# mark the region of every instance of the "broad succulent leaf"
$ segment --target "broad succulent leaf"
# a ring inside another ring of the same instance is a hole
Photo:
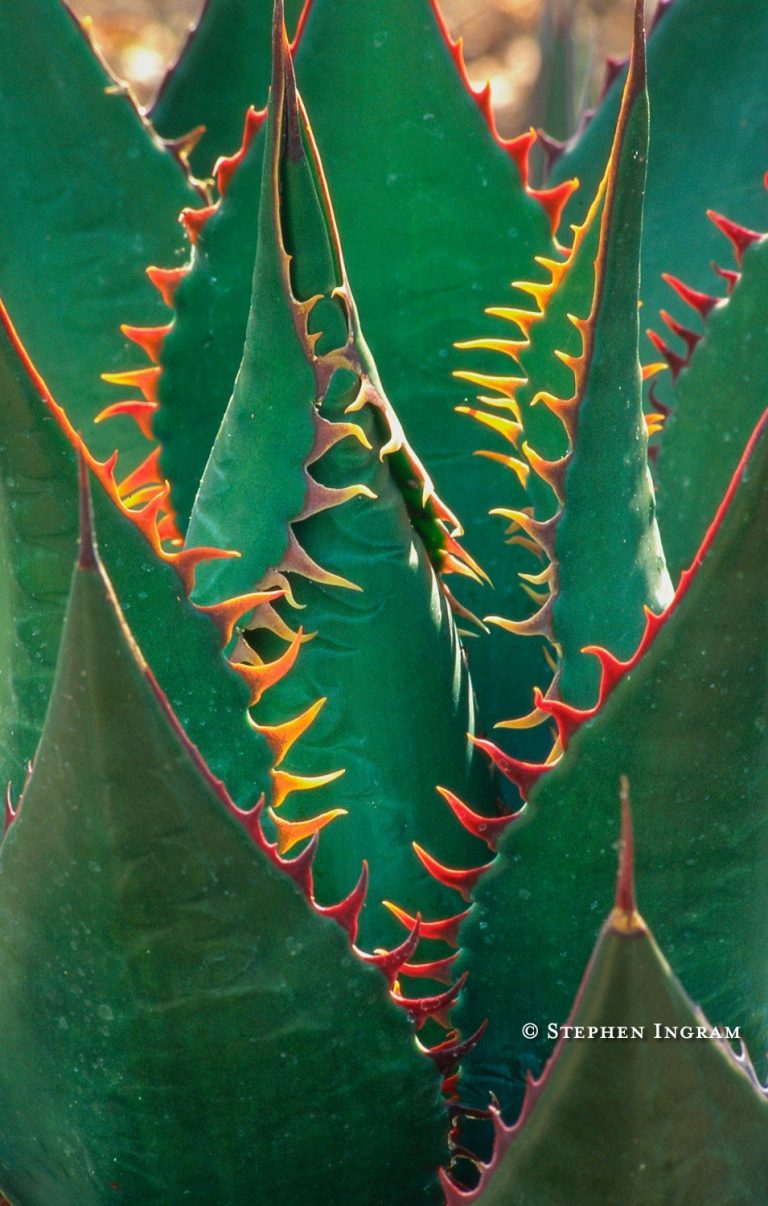
[[[435,1200],[434,1171],[442,1156],[444,1131],[435,1072],[417,1051],[406,1020],[389,1000],[381,973],[358,965],[336,923],[319,917],[287,875],[269,862],[232,814],[234,807],[187,740],[133,640],[86,532],[71,593],[56,681],[44,733],[19,812],[0,849],[0,1023],[8,1041],[0,1061],[0,1181],[12,1199],[29,1204],[73,1201],[98,1204],[113,1196],[150,1202],[191,1200],[303,1202],[380,1201],[383,1183],[399,1202]]]
[[[102,554],[123,601],[124,610],[151,661],[162,688],[190,736],[241,807],[251,807],[263,792],[270,794],[276,750],[285,753],[299,730],[290,726],[261,733],[248,716],[251,688],[222,656],[221,643],[230,622],[259,605],[259,599],[237,600],[207,616],[188,602],[184,579],[190,583],[195,558],[162,555],[156,528],[156,500],[151,499],[129,512],[113,477],[114,461],[100,464],[90,456],[30,362],[4,310],[0,306],[0,467],[2,471],[3,613],[2,733],[0,737],[0,776],[18,790],[41,734],[60,642],[75,546],[75,521],[71,504],[76,492],[77,450],[85,455],[97,479],[93,500],[100,528]]]
[[[619,1201],[637,1206],[685,1201],[758,1202],[768,1194],[768,1096],[759,1084],[746,1053],[736,1056],[723,1028],[714,1027],[686,995],[636,908],[631,880],[631,857],[626,844],[616,903],[602,929],[569,1016],[554,1023],[566,1028],[540,1080],[528,1084],[521,1118],[509,1129],[493,1109],[495,1142],[491,1164],[482,1166],[480,1183],[473,1191],[463,1191],[445,1177],[447,1206],[507,1206],[512,1202],[544,1206]]]
[[[768,237],[731,227],[715,214],[715,218],[734,241],[737,260],[729,296],[723,299],[690,291],[678,281],[672,282],[704,319],[704,336],[700,339],[686,327],[682,333],[693,350],[688,356],[672,351],[672,365],[675,376],[672,412],[665,424],[656,470],[659,505],[659,521],[671,573],[675,577],[690,562],[718,498],[723,494],[745,441],[765,405],[768,374]]]
[[[762,182],[768,138],[768,112],[764,103],[763,74],[768,48],[768,10],[761,0],[745,0],[736,7],[727,0],[675,0],[666,7],[649,41],[648,67],[651,102],[651,126],[642,268],[644,315],[651,326],[663,306],[680,322],[689,318],[683,301],[670,298],[661,274],[668,273],[709,294],[717,288],[717,277],[709,265],[721,256],[721,242],[706,216],[709,208],[726,214],[749,228],[763,230],[768,224],[768,209]],[[580,222],[609,155],[624,76],[620,73],[586,129],[556,163],[551,176],[554,182],[577,176],[583,187],[566,208],[566,220]],[[668,400],[667,387],[659,383],[660,396]]]
[[[240,138],[244,115],[249,106],[265,104],[271,73],[271,40],[273,5],[271,0],[205,0],[204,6],[177,59],[166,75],[150,111],[153,125],[164,138],[177,140],[193,134],[194,142],[188,154],[189,163],[196,176],[203,178],[211,176],[217,158],[231,152]],[[295,30],[305,0],[285,0],[286,22],[291,33]]]
[[[31,354],[56,395],[67,405],[73,422],[99,456],[111,453],[116,433],[93,427],[91,422],[115,397],[100,374],[143,366],[141,355],[120,335],[120,323],[138,320],[158,321],[163,311],[144,273],[148,263],[172,264],[182,252],[184,239],[175,219],[180,209],[199,199],[178,161],[144,123],[126,89],[111,76],[91,46],[81,26],[60,0],[1,0],[0,9],[0,153],[10,208],[0,231],[0,292]],[[123,419],[121,441],[127,469],[135,465],[145,442],[133,424]]]
[[[490,299],[507,297],[509,277],[523,276],[534,255],[552,252],[552,229],[569,188],[539,195],[526,184],[530,135],[504,145],[489,125],[488,93],[474,96],[465,81],[459,51],[450,42],[431,1],[377,0],[362,5],[343,0],[313,0],[296,51],[296,70],[328,174],[353,288],[361,291],[360,312],[382,379],[418,455],[426,460],[448,505],[460,508],[468,533],[468,546],[495,584],[494,610],[506,611],[515,586],[505,587],[504,548],[486,517],[504,485],[501,466],[475,466],[466,456],[482,443],[453,408],[467,401],[467,387],[450,375],[462,362],[452,343],[488,329],[483,309]],[[234,174],[225,173],[226,194],[215,212],[200,211],[198,241],[190,271],[173,292],[177,317],[161,351],[160,408],[155,425],[180,527],[183,531],[212,440],[228,401],[240,361],[248,313],[258,185],[258,136]],[[489,717],[524,710],[531,689],[511,675],[497,675],[504,639],[492,634],[472,643],[472,658]],[[462,601],[473,611],[485,609],[479,589],[462,583]],[[189,425],[199,438],[181,434],[176,416],[196,416]]]
[[[539,305],[535,310],[498,309],[521,329],[518,339],[473,341],[468,347],[500,352],[519,363],[520,376],[481,376],[480,383],[500,396],[482,399],[473,417],[520,449],[520,456],[508,460],[513,472],[510,489],[518,495],[517,506],[495,508],[522,537],[509,559],[529,572],[523,576],[543,588],[537,614],[521,621],[495,616],[491,621],[519,636],[547,636],[559,661],[553,690],[570,702],[584,707],[594,702],[599,685],[599,667],[583,651],[584,645],[599,643],[626,657],[634,650],[643,630],[645,605],[659,611],[672,595],[656,524],[654,497],[647,462],[647,430],[642,408],[638,318],[639,265],[647,128],[643,30],[639,11],[633,59],[609,164],[585,223],[576,230],[568,258],[546,263],[552,278],[547,286],[526,285]],[[537,575],[529,549],[547,557],[548,564]]]
[[[519,1099],[525,1067],[536,1067],[548,1045],[521,1040],[521,1024],[534,1018],[564,1019],[594,938],[596,916],[606,908],[607,867],[615,838],[615,819],[604,803],[614,798],[620,774],[627,775],[632,785],[639,850],[638,878],[649,919],[687,987],[711,1019],[739,1027],[753,1051],[764,1051],[768,1032],[768,965],[764,938],[768,916],[765,823],[766,764],[765,745],[768,671],[764,587],[764,536],[768,519],[768,414],[755,433],[689,574],[685,574],[667,611],[659,618],[649,613],[647,630],[636,655],[626,665],[598,650],[604,668],[600,707],[584,712],[551,702],[542,704],[556,715],[566,750],[558,764],[537,768],[507,765],[528,791],[528,804],[500,843],[501,856],[476,889],[477,904],[463,934],[470,977],[457,1021],[468,1032],[484,1017],[491,1019],[481,1052],[466,1059],[466,1092],[483,1105],[491,1088],[507,1110]],[[521,975],[521,968],[536,967],[536,976]]]
[[[320,805],[346,808],[350,814],[325,834],[315,867],[318,890],[333,898],[352,890],[363,856],[370,862],[372,900],[387,899],[424,918],[454,914],[458,897],[421,865],[410,845],[415,840],[454,867],[476,864],[484,849],[477,840],[446,823],[448,812],[436,789],[443,786],[483,812],[493,808],[490,776],[466,736],[474,727],[474,704],[448,598],[432,566],[472,573],[471,562],[448,530],[449,518],[405,441],[360,334],[321,169],[296,93],[290,57],[278,30],[267,139],[253,303],[243,363],[192,514],[185,548],[221,543],[242,553],[237,559],[201,565],[193,598],[206,604],[253,590],[285,589],[286,598],[250,626],[251,661],[271,660],[277,649],[297,662],[264,701],[265,716],[295,714],[327,700],[300,748],[304,773],[327,771],[330,745],[345,775],[311,797],[309,807],[292,800],[292,820],[304,819]],[[374,946],[398,930],[384,912],[361,918],[364,940]]]

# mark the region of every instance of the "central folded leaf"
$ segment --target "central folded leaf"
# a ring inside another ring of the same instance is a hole
[[[425,472],[408,447],[361,335],[317,152],[296,90],[287,42],[276,25],[275,68],[266,138],[256,270],[245,354],[234,393],[208,463],[189,525],[186,548],[220,542],[241,556],[199,568],[194,598],[205,605],[252,590],[283,589],[286,599],[260,610],[233,655],[257,668],[285,654],[285,641],[298,659],[292,672],[272,687],[259,715],[277,724],[325,699],[324,706],[302,742],[302,773],[327,773],[329,748],[345,776],[312,795],[312,808],[343,807],[349,815],[327,829],[315,865],[319,898],[337,898],[354,887],[362,857],[370,860],[372,903],[385,898],[427,919],[456,913],[461,900],[422,865],[410,845],[414,841],[454,869],[481,862],[482,845],[451,822],[436,787],[445,787],[482,812],[493,811],[490,778],[467,737],[474,727],[474,702],[442,572],[476,575],[476,568],[456,540],[457,523],[436,497]],[[363,943],[389,944],[400,930],[373,904],[360,922]],[[273,807],[302,784],[286,768],[284,791],[278,788]],[[297,796],[291,802],[292,820],[304,819]]]

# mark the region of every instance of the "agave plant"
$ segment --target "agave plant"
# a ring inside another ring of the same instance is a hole
[[[545,139],[551,179],[534,188],[528,168],[537,135],[498,136],[487,91],[474,93],[434,0],[210,1],[146,119],[60,0],[0,0],[0,135],[9,199],[0,237],[0,530],[2,569],[0,756],[8,788],[0,863],[0,1187],[14,1206],[131,1202],[311,1203],[760,1203],[768,1197],[768,1101],[760,1079],[768,1029],[765,535],[768,525],[766,125],[762,70],[768,48],[768,9],[758,0],[661,0],[647,41],[637,0],[631,54],[569,146]]]

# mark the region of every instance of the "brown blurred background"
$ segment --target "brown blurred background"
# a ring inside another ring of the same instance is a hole
[[[442,0],[442,8],[452,33],[463,38],[471,79],[478,84],[490,79],[498,123],[503,133],[514,134],[532,123],[546,122],[552,133],[564,138],[577,118],[574,109],[593,102],[600,90],[607,56],[626,53],[629,44],[632,0]],[[203,0],[68,0],[79,17],[92,17],[95,36],[114,71],[130,84],[143,104],[149,103],[168,63],[173,59],[187,29],[201,10]],[[559,71],[570,75],[575,103],[562,104],[557,100],[547,102],[546,76],[548,61],[561,55]],[[647,0],[649,13],[655,8],[655,0]],[[562,40],[555,33],[558,27],[566,33]],[[552,111],[547,123],[546,107]]]

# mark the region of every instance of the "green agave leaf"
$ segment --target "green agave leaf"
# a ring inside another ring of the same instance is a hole
[[[0,537],[3,552],[0,627],[4,672],[0,679],[2,729],[0,733],[0,776],[17,791],[40,737],[52,685],[69,588],[76,528],[72,505],[76,490],[76,453],[83,445],[28,359],[4,310],[0,305]],[[126,512],[115,486],[110,463],[103,465],[87,458],[100,483],[93,499],[100,527],[102,553],[131,622],[177,715],[217,776],[223,778],[239,806],[251,807],[263,792],[270,792],[274,749],[291,740],[290,728],[261,734],[247,715],[251,693],[244,679],[222,658],[221,637],[210,618],[189,603],[179,570],[188,577],[194,566],[188,557],[162,557],[152,517],[156,507],[150,499],[148,511]],[[220,624],[252,608],[257,601],[242,600],[215,615]]]
[[[175,220],[180,209],[199,199],[178,161],[144,123],[125,87],[116,83],[94,51],[78,22],[60,0],[1,0],[0,13],[0,152],[10,204],[0,232],[0,295],[13,314],[27,347],[57,396],[66,402],[73,420],[98,455],[107,455],[113,449],[114,432],[92,427],[92,421],[114,396],[99,374],[132,367],[140,362],[120,333],[120,323],[142,317],[153,322],[163,313],[143,270],[149,262],[172,263],[182,252],[183,236]],[[123,419],[120,440],[129,469],[142,453],[143,442],[132,424]]]
[[[659,610],[672,595],[656,526],[653,490],[647,464],[647,437],[642,405],[638,342],[639,255],[647,138],[647,118],[642,13],[639,9],[635,51],[608,169],[583,227],[576,229],[573,246],[566,261],[546,261],[552,280],[544,286],[523,283],[539,305],[534,311],[496,310],[517,323],[522,339],[471,341],[469,347],[501,352],[517,361],[522,376],[479,376],[481,386],[495,389],[500,397],[483,399],[495,409],[469,409],[479,421],[517,446],[526,459],[507,458],[517,480],[513,507],[496,508],[524,538],[514,551],[525,578],[545,588],[537,615],[518,621],[492,616],[493,623],[518,635],[547,636],[560,660],[553,691],[581,707],[593,703],[599,687],[599,666],[582,649],[591,643],[606,645],[620,656],[629,656],[643,632],[645,605]],[[550,561],[538,574],[529,547]]]
[[[464,1095],[483,1105],[492,1089],[507,1110],[519,1097],[525,1068],[536,1067],[548,1050],[545,1038],[529,1043],[520,1036],[523,1022],[565,1019],[595,932],[595,916],[607,909],[606,884],[616,822],[603,803],[614,796],[620,774],[630,777],[639,841],[638,879],[649,919],[689,990],[711,1019],[739,1028],[753,1050],[764,1050],[768,1033],[768,965],[765,940],[768,904],[764,889],[768,843],[765,814],[766,774],[765,739],[768,705],[767,618],[764,603],[764,535],[768,518],[768,414],[755,433],[691,574],[685,575],[664,617],[652,616],[637,655],[625,666],[601,651],[604,670],[602,706],[585,713],[552,703],[567,749],[558,764],[545,769],[513,766],[512,773],[528,772],[527,807],[502,840],[500,859],[478,886],[476,906],[462,936],[471,973],[457,1021],[469,1034],[483,1017],[491,1019],[481,1051],[466,1057]],[[535,979],[524,970],[536,967]]]
[[[735,1056],[723,1028],[713,1027],[686,995],[636,909],[631,880],[631,856],[625,858],[615,906],[602,929],[562,1035],[540,1081],[529,1084],[521,1118],[510,1130],[494,1110],[495,1149],[491,1165],[483,1166],[479,1186],[471,1192],[461,1191],[445,1176],[447,1206],[535,1204],[623,1202],[645,1206],[687,1201],[758,1202],[768,1194],[768,1100],[745,1054]]]
[[[764,235],[739,254],[739,273],[731,296],[722,300],[690,293],[692,307],[706,311],[705,334],[685,364],[679,357],[672,362],[678,373],[674,386],[674,407],[665,425],[657,466],[659,519],[671,572],[675,578],[690,561],[706,529],[707,520],[733,472],[740,451],[766,402],[765,382],[768,377],[768,311],[764,302],[768,291],[768,239]]]
[[[648,69],[651,104],[651,127],[642,265],[644,314],[652,325],[661,307],[667,307],[676,319],[686,322],[688,315],[683,301],[670,298],[661,274],[671,273],[700,291],[713,292],[718,281],[709,263],[720,256],[722,246],[705,213],[712,207],[749,227],[764,229],[768,223],[765,191],[762,184],[768,140],[768,114],[763,97],[764,64],[768,53],[768,10],[761,0],[747,0],[736,7],[727,0],[673,0],[649,41]],[[583,187],[566,209],[567,220],[581,222],[609,155],[623,81],[622,73],[582,135],[557,162],[551,175],[554,182],[577,176]],[[660,383],[660,395],[668,400],[670,392]]]
[[[324,158],[355,290],[363,290],[361,313],[382,378],[416,450],[435,474],[439,492],[460,507],[469,531],[468,544],[496,584],[495,609],[507,608],[503,548],[486,515],[498,497],[505,474],[500,466],[474,466],[466,458],[479,443],[453,408],[467,400],[466,387],[449,376],[461,363],[453,341],[480,333],[487,324],[482,311],[489,299],[506,297],[510,276],[521,276],[534,254],[551,252],[550,220],[555,221],[568,189],[540,196],[525,185],[530,136],[502,145],[488,126],[488,95],[473,96],[461,77],[460,54],[447,38],[431,0],[377,0],[362,5],[343,0],[313,0],[296,53],[296,69]],[[256,137],[235,174],[225,173],[225,196],[214,213],[203,214],[191,270],[175,291],[176,320],[162,347],[157,432],[163,444],[162,469],[170,480],[180,528],[184,529],[210,446],[230,396],[241,357],[250,301],[260,147]],[[530,686],[498,671],[504,640],[494,633],[473,644],[472,658],[489,717],[520,712],[528,702]],[[487,609],[479,589],[463,583],[462,599],[472,610]]]
[[[435,1200],[434,1172],[445,1147],[436,1075],[409,1037],[409,1024],[388,999],[381,974],[357,963],[336,923],[316,915],[286,874],[271,864],[232,815],[234,807],[186,738],[136,646],[86,534],[72,588],[54,691],[43,737],[19,812],[0,849],[0,1024],[6,1039],[0,1066],[0,1181],[11,1199],[25,1204],[179,1201],[381,1202],[382,1184],[397,1202]]]
[[[492,801],[490,776],[466,736],[474,727],[474,704],[449,602],[432,565],[472,572],[470,562],[448,531],[449,518],[407,446],[361,338],[318,157],[296,93],[290,58],[277,26],[275,78],[271,94],[254,293],[245,357],[192,514],[185,548],[220,542],[241,552],[239,559],[201,565],[193,597],[208,604],[249,590],[285,589],[286,600],[258,618],[239,650],[258,682],[274,673],[277,680],[263,703],[263,715],[293,714],[327,701],[301,746],[303,773],[324,773],[331,748],[345,776],[312,796],[311,807],[334,805],[350,813],[324,834],[315,870],[320,893],[335,898],[353,888],[363,856],[371,863],[371,894],[429,918],[456,913],[456,895],[422,866],[410,846],[413,839],[453,865],[477,864],[481,844],[454,825],[436,789],[440,785],[488,812]],[[384,912],[362,917],[362,932],[367,946],[386,945],[397,926]],[[292,820],[308,821],[307,806],[292,802]],[[303,786],[286,765],[286,794]],[[281,674],[287,659],[298,659],[290,675]],[[475,871],[456,876],[462,891]]]
[[[236,146],[240,137],[245,113],[249,106],[262,104],[266,100],[271,72],[271,38],[273,7],[271,0],[206,0],[203,9],[176,62],[166,75],[150,111],[153,124],[164,138],[181,139],[204,128],[187,155],[195,175],[203,178],[211,175],[215,161]],[[305,0],[285,0],[286,20],[291,31],[295,31]]]

